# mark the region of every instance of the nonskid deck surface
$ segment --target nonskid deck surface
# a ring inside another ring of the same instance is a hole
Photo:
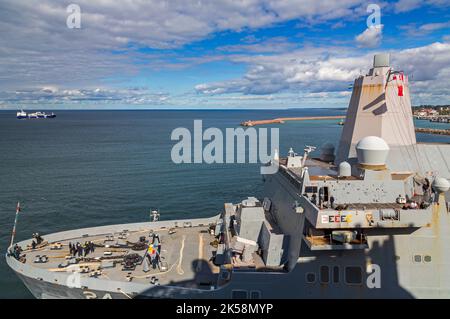
[[[210,243],[214,241],[214,236],[210,234],[208,226],[196,226],[184,228],[176,228],[174,233],[169,233],[169,228],[152,229],[154,233],[158,234],[161,242],[161,263],[166,263],[167,269],[149,267],[149,271],[144,272],[144,263],[137,264],[135,270],[124,270],[123,265],[123,255],[137,254],[143,258],[147,249],[137,251],[132,249],[132,244],[129,244],[125,247],[114,247],[116,243],[136,243],[142,235],[151,243],[150,228],[137,231],[128,231],[125,239],[118,239],[122,231],[110,235],[114,236],[112,240],[105,235],[97,235],[75,238],[63,239],[50,243],[44,247],[36,249],[24,249],[25,263],[33,267],[45,269],[51,272],[66,273],[70,274],[76,272],[83,276],[92,276],[94,272],[98,271],[97,279],[119,281],[130,281],[143,284],[148,283],[157,278],[160,285],[169,285],[208,289],[216,282],[219,268],[210,261],[215,249]],[[78,263],[61,268],[61,264],[66,264],[69,254],[69,242],[73,244],[79,243],[83,244],[90,240],[96,244],[95,251],[88,254],[84,257],[78,259]],[[103,261],[115,261],[115,266],[110,268],[100,267]],[[36,263],[37,256],[48,256],[48,261],[44,263]],[[87,267],[88,272],[80,273],[80,267]],[[55,244],[61,244],[61,249],[54,249]],[[111,255],[106,255],[105,252],[111,252]]]

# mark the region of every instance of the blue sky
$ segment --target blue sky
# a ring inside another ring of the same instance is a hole
[[[7,0],[0,2],[0,109],[31,108],[115,109],[128,108],[203,108],[277,108],[300,107],[347,107],[350,93],[348,86],[356,76],[367,71],[372,62],[372,54],[380,52],[391,52],[393,67],[403,70],[410,75],[413,104],[450,104],[450,2],[442,0],[361,1],[357,0],[330,1],[326,0],[232,0],[192,1],[188,0],[152,1],[131,0],[126,2],[114,1],[46,1]],[[69,29],[66,24],[68,16],[67,7],[72,2],[80,7],[81,28]],[[366,21],[372,11],[367,12],[368,4],[377,4],[380,9],[381,26],[369,28]]]

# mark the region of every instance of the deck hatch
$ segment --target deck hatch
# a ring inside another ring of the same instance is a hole
[[[340,275],[339,266],[334,266],[333,269],[333,283],[339,283],[340,281]]]
[[[330,274],[329,267],[327,266],[321,266],[320,269],[320,282],[323,284],[328,284],[330,281]]]
[[[352,285],[357,285],[362,284],[362,272],[361,267],[357,266],[347,266],[345,269],[345,279],[347,284]]]
[[[314,284],[316,280],[316,276],[315,273],[307,273],[305,277],[306,277],[306,282],[312,284],[313,282]]]

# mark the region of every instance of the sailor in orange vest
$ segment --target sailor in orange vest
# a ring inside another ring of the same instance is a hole
[[[155,245],[151,244],[150,244],[148,248],[147,252],[150,258],[150,259],[153,269],[155,269],[158,264],[159,257],[158,254],[157,245],[155,248]]]

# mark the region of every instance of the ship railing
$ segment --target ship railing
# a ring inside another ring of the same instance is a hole
[[[341,242],[333,239],[331,234],[329,235],[314,236],[310,235],[303,235],[303,239],[311,250],[359,250],[368,248],[368,243],[366,235],[361,233],[353,240],[349,242]]]
[[[229,206],[226,205],[225,208],[223,215],[223,222],[222,226],[223,228],[222,230],[224,235],[225,255],[225,262],[226,264],[231,263],[232,258],[231,257],[231,250],[230,246],[231,238],[232,237],[230,233],[231,220],[231,216],[234,211],[232,212],[235,208],[233,205]]]
[[[328,234],[326,235],[309,235],[305,236],[307,240],[309,240],[312,246],[327,244],[332,245],[341,245],[348,244],[348,243],[333,241],[332,234]],[[366,235],[361,232],[361,233],[358,234],[356,239],[352,241],[352,243],[357,244],[363,244],[367,243],[367,235]]]
[[[224,263],[220,267],[220,271],[219,276],[217,282],[218,287],[222,286],[227,283],[230,282],[232,274],[233,269],[231,252],[230,243],[231,238],[230,229],[230,220],[231,214],[230,209],[232,208],[226,205],[222,217],[223,215],[222,231],[224,235]]]
[[[286,177],[291,184],[296,188],[301,189],[301,184],[299,180],[292,174],[289,172],[287,168],[283,166],[283,169],[279,170],[282,174],[282,175]]]

